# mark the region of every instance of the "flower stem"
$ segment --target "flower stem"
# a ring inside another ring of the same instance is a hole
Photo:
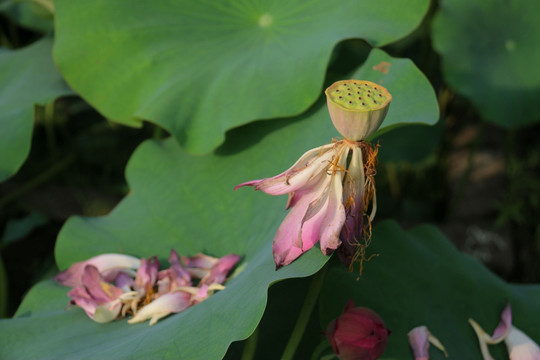
[[[254,357],[256,349],[258,339],[259,327],[257,327],[251,335],[246,341],[244,347],[244,349],[242,355],[241,360],[252,360]]]
[[[327,269],[327,265],[326,265],[317,273],[316,273],[311,283],[296,323],[289,340],[282,355],[281,360],[292,360],[295,352],[301,340],[308,322],[309,322],[310,316],[317,301],[320,290],[322,286],[325,273]]]

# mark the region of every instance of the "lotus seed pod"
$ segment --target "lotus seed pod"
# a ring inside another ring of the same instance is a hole
[[[392,97],[388,90],[380,85],[369,81],[359,80],[343,80],[336,82],[326,89],[327,103],[330,116],[335,127],[341,135],[350,140],[355,141],[364,140],[373,134],[381,125],[388,111]]]

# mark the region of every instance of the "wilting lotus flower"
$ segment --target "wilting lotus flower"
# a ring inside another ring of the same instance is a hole
[[[478,337],[483,357],[484,360],[493,360],[489,352],[488,344],[497,344],[504,340],[508,350],[510,360],[540,360],[540,349],[538,345],[523,332],[512,325],[512,317],[510,304],[508,304],[503,311],[501,315],[501,321],[490,337],[473,319],[468,319],[474,329]]]
[[[218,258],[200,254],[190,258],[182,257],[189,265],[192,275],[183,266],[177,253],[172,249],[169,259],[170,267],[159,272],[159,262],[156,256],[146,259],[140,259],[113,254],[105,254],[80,263],[76,263],[55,278],[63,285],[73,283],[79,284],[67,294],[71,299],[70,304],[76,305],[84,309],[90,318],[98,322],[108,322],[131,313],[135,316],[127,322],[136,323],[150,319],[150,326],[168,314],[180,312],[206,299],[216,291],[225,289],[224,283],[228,274],[240,259],[239,255],[231,254]],[[109,279],[105,278],[103,272],[94,264],[98,263]],[[138,269],[136,273],[132,270],[137,267],[129,265],[137,265]]]
[[[420,326],[412,329],[408,334],[409,343],[413,351],[416,360],[429,360],[429,351],[430,343],[445,353],[445,357],[449,357],[444,347],[437,338],[430,333],[426,326]]]
[[[271,195],[289,194],[287,206],[290,211],[278,229],[274,238],[273,253],[277,268],[289,264],[320,241],[321,251],[327,255],[340,247],[340,257],[348,266],[359,257],[363,261],[365,248],[369,243],[372,222],[376,211],[375,184],[374,179],[378,148],[371,145],[364,140],[375,132],[382,122],[387,112],[392,97],[384,87],[368,81],[349,80],[336,82],[326,90],[328,106],[333,123],[345,139],[315,148],[304,153],[296,163],[286,171],[271,178],[248,181],[235,187],[251,186]]]
[[[342,315],[330,323],[327,328],[326,335],[332,345],[334,352],[340,360],[374,360],[380,357],[384,352],[390,332],[385,326],[384,322],[379,315],[369,309],[361,307],[355,307],[352,298],[347,304]]]

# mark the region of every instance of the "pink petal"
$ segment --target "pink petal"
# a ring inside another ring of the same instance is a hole
[[[159,266],[159,261],[156,256],[154,256],[148,259],[141,259],[141,263],[136,275],[135,282],[135,290],[141,290],[146,292],[155,285],[158,276]]]
[[[411,330],[408,334],[409,343],[413,351],[416,360],[427,360],[429,357],[429,343],[428,339],[429,337],[429,333],[426,326],[420,326]]]
[[[84,270],[82,277],[82,282],[84,286],[92,298],[98,303],[106,303],[115,300],[124,293],[121,289],[104,281],[103,277],[101,275],[96,267],[92,265],[87,265]]]
[[[312,248],[319,240],[321,226],[325,217],[328,206],[328,199],[329,191],[328,186],[331,182],[331,176],[326,176],[326,185],[322,188],[323,192],[315,195],[318,199],[314,200],[308,207],[302,221],[301,230],[301,245],[304,252]]]
[[[130,288],[133,284],[134,283],[134,279],[130,276],[127,274],[123,272],[119,272],[113,281],[116,286],[123,289],[124,291],[128,291],[132,290]]]
[[[236,264],[242,258],[239,256],[234,254],[230,254],[220,258],[212,267],[210,271],[201,281],[202,285],[203,284],[209,285],[214,283],[221,284],[224,282],[229,272]]]
[[[165,293],[169,292],[179,287],[188,286],[192,286],[191,278],[190,274],[184,269],[176,251],[172,250],[169,259],[171,265],[168,269],[160,271],[158,274],[158,295],[161,295]],[[187,257],[186,260],[190,260]]]
[[[310,248],[309,245],[313,246],[318,240],[318,236],[308,238],[309,234],[309,229],[306,230],[305,241],[305,245],[301,243],[305,240],[303,240],[300,233],[304,217],[309,206],[312,202],[317,200],[322,190],[326,187],[329,182],[331,177],[323,173],[320,176],[318,181],[309,188],[304,189],[298,196],[298,200],[290,210],[278,229],[274,238],[273,247],[274,258],[277,268],[290,264],[294,260]]]
[[[500,322],[494,331],[492,337],[493,341],[498,342],[502,339],[506,337],[510,331],[512,327],[512,321],[511,306],[509,302],[501,314],[501,320]]]
[[[96,267],[100,273],[104,274],[107,272],[113,271],[117,269],[137,269],[140,264],[140,260],[131,256],[119,254],[103,254],[94,257],[86,261],[73,263],[67,270],[61,272],[53,278],[62,285],[67,286],[74,287],[82,284],[81,280],[84,269],[87,265],[92,265]]]
[[[91,319],[93,319],[96,310],[98,306],[98,304],[87,291],[83,286],[77,286],[69,291],[67,295],[71,298],[70,304],[76,305],[82,308]]]
[[[182,256],[182,261],[187,268],[201,268],[206,270],[210,270],[213,265],[218,261],[218,258],[199,253],[194,256],[188,257]]]

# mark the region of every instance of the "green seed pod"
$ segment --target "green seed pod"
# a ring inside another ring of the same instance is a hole
[[[335,127],[339,133],[349,140],[356,141],[364,140],[373,134],[381,125],[388,111],[392,97],[388,90],[380,85],[369,81],[359,80],[343,80],[336,82],[326,89],[327,103],[330,116]]]

